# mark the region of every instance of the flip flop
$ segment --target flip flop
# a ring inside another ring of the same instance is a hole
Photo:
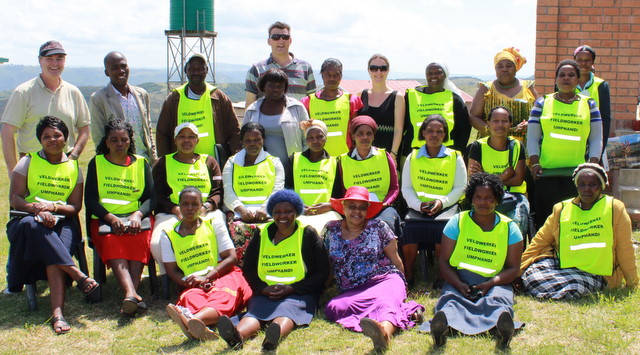
[[[135,297],[131,296],[132,297],[126,297],[123,301],[121,307],[121,312],[126,315],[130,316],[135,315],[138,310],[139,301]]]
[[[70,330],[70,326],[69,324],[64,317],[60,316],[62,317],[52,317],[51,322],[52,328],[55,334],[59,335],[68,333]],[[62,325],[59,324],[62,323]],[[58,324],[58,326],[55,325]]]
[[[188,331],[191,335],[197,339],[204,340],[214,340],[218,338],[218,335],[213,331],[201,320],[197,318],[192,318],[188,320],[187,325]]]
[[[178,325],[185,336],[190,340],[194,339],[193,335],[189,331],[187,325],[188,320],[187,319],[178,307],[170,303],[166,307],[165,309],[171,319]]]
[[[149,308],[146,303],[142,300],[140,301],[138,301],[136,311],[137,315],[142,315],[146,313],[149,309]]]

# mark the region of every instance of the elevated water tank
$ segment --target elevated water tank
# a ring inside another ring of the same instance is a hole
[[[183,27],[183,22],[186,31],[214,31],[214,0],[170,0],[170,31],[181,31]]]

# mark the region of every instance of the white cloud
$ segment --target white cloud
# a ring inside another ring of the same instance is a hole
[[[533,74],[535,43],[535,0],[498,1],[444,0],[405,1],[372,0],[366,1],[324,0],[320,2],[293,3],[289,1],[215,1],[216,58],[220,62],[247,65],[266,57],[270,51],[266,43],[268,26],[277,19],[291,24],[293,38],[292,51],[298,56],[309,61],[318,69],[323,60],[329,57],[339,58],[348,70],[365,70],[366,62],[371,54],[379,52],[389,56],[394,71],[422,73],[426,63],[437,59],[448,63],[452,74],[492,74],[492,56],[503,47],[514,46],[521,48],[530,61],[523,69],[522,75]],[[169,27],[169,0],[96,0],[84,2],[61,0],[54,2],[25,0],[3,2],[0,20],[3,25],[3,40],[0,46],[0,56],[9,57],[12,63],[37,65],[37,48],[48,39],[59,39],[69,52],[68,66],[101,66],[104,55],[111,50],[119,50],[126,54],[132,67],[166,67],[166,38],[163,31]]]

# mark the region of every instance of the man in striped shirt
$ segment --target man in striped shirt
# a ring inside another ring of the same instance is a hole
[[[287,95],[299,100],[303,97],[316,91],[316,84],[311,65],[306,61],[296,58],[289,50],[292,41],[289,25],[278,21],[273,24],[269,27],[269,32],[268,43],[271,47],[272,51],[269,58],[252,65],[247,74],[245,84],[246,99],[245,102],[245,108],[265,94],[259,91],[257,83],[261,76],[268,70],[272,68],[277,68],[282,70],[288,75],[289,81],[289,86]]]

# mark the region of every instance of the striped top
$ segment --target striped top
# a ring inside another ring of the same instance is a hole
[[[298,100],[316,91],[316,84],[314,75],[310,63],[295,57],[293,53],[289,53],[294,60],[286,66],[282,67],[274,61],[271,54],[269,58],[252,65],[247,74],[245,82],[245,91],[256,94],[258,99],[264,96],[263,92],[259,91],[257,83],[260,77],[266,73],[270,68],[277,68],[283,70],[287,75],[289,79],[289,86],[287,95]]]

